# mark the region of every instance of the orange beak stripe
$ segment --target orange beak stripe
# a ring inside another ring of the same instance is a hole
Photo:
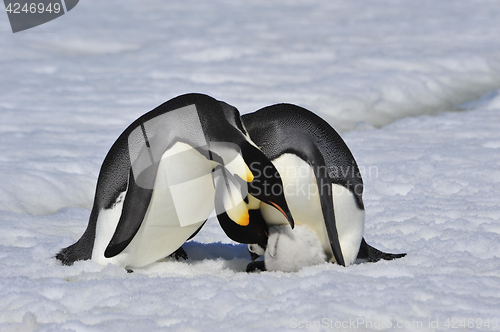
[[[287,220],[289,219],[288,217],[281,207],[279,207],[276,203],[272,202],[269,202],[284,215]]]

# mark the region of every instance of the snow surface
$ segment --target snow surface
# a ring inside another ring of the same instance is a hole
[[[500,320],[500,130],[500,19],[498,1],[407,1],[385,0],[374,2],[322,1],[168,1],[83,0],[69,13],[45,25],[12,35],[6,15],[0,14],[0,331],[59,330],[93,331],[148,330],[222,331],[291,330],[312,325],[309,330],[333,330],[337,323],[346,331],[355,322],[358,330],[383,330],[392,323],[390,330],[446,330],[445,321],[473,319],[472,330],[493,330],[493,319]],[[367,242],[381,250],[409,253],[404,259],[344,267],[326,263],[293,273],[269,272],[250,274],[243,272],[250,259],[245,246],[229,241],[214,219],[185,248],[190,260],[178,262],[168,259],[128,274],[118,267],[78,261],[73,267],[63,267],[52,257],[61,248],[76,242],[86,228],[100,164],[114,140],[132,120],[172,97],[187,92],[201,92],[226,101],[246,113],[276,102],[295,103],[315,111],[342,134],[364,173]],[[478,326],[489,319],[490,328]]]

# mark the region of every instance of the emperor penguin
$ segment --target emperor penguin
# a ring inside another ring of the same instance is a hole
[[[344,266],[349,266],[357,260],[362,261],[375,262],[381,259],[389,260],[405,256],[407,254],[392,254],[382,252],[367,244],[364,238],[365,211],[362,197],[363,191],[363,181],[355,159],[347,146],[338,133],[325,121],[313,113],[301,107],[290,104],[276,104],[242,116],[243,124],[252,141],[258,146],[271,161],[278,171],[283,183],[283,191],[296,226],[304,225],[314,232],[324,252],[326,260]],[[255,209],[251,214],[256,219],[249,221],[261,229],[287,225],[288,221],[266,205],[266,204],[247,204],[248,209]],[[253,237],[254,243],[248,246],[252,256],[252,261],[247,270],[263,269],[262,263],[254,262],[255,258],[266,252],[265,235],[269,235],[268,231]]]
[[[284,218],[293,226],[293,219],[283,194],[263,191],[263,186],[281,186],[282,182],[274,166],[247,136],[243,128],[238,110],[230,105],[203,94],[186,94],[167,101],[134,121],[118,138],[109,151],[102,164],[98,179],[94,201],[87,228],[79,240],[74,244],[61,250],[56,256],[64,265],[72,265],[75,261],[91,259],[101,264],[110,263],[127,268],[142,267],[172,254],[183,257],[182,244],[197,233],[219,202],[224,202],[232,221],[243,227],[249,223],[248,210],[242,210],[227,204],[228,198],[219,196],[229,194],[220,178],[229,176],[250,194],[284,214]],[[270,177],[263,177],[263,167],[277,173]],[[253,171],[249,168],[250,163],[256,167]],[[232,201],[233,205],[238,205],[238,201]]]

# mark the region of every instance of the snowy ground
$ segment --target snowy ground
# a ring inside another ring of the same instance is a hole
[[[496,1],[382,1],[372,2],[322,1],[184,1],[84,1],[59,19],[39,27],[12,35],[5,13],[0,20],[0,330],[166,330],[291,330],[312,325],[311,330],[342,328],[405,330],[442,330],[465,323],[473,330],[498,330],[500,299],[500,99],[500,7]],[[76,241],[86,227],[100,164],[113,141],[131,121],[168,99],[185,92],[203,92],[233,104],[244,114],[276,102],[293,102],[317,112],[341,132],[365,174],[366,240],[381,250],[409,253],[404,259],[345,267],[328,264],[306,268],[297,273],[243,273],[249,259],[245,246],[229,242],[213,219],[185,248],[190,258],[187,262],[163,261],[128,274],[120,268],[81,261],[70,268],[61,266],[52,257],[61,248]],[[480,101],[463,104],[461,112],[442,112],[485,95]]]

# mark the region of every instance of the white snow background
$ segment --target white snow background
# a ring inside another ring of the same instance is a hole
[[[446,330],[454,324],[462,330],[495,330],[493,319],[500,320],[500,29],[500,4],[497,0],[347,1],[296,1],[82,0],[70,13],[41,26],[13,35],[6,14],[0,14],[0,331],[230,331],[343,330]],[[365,187],[364,199],[367,213],[365,239],[380,250],[409,253],[399,260],[343,267],[327,263],[292,273],[244,273],[249,257],[245,246],[229,241],[213,218],[185,248],[190,259],[177,262],[169,258],[129,274],[116,266],[101,266],[88,261],[62,267],[53,257],[60,249],[75,242],[86,228],[100,164],[115,139],[136,118],[169,99],[187,92],[202,92],[236,106],[243,114],[277,102],[296,103],[319,114],[341,133],[363,171]]]

